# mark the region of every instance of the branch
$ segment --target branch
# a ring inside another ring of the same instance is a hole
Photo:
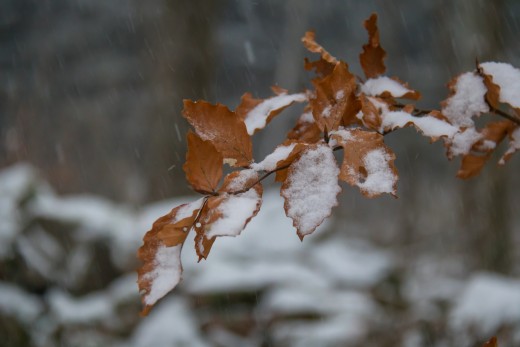
[[[487,103],[490,108],[491,112],[498,116],[500,116],[509,120],[517,124],[518,125],[520,125],[520,119],[505,112],[499,109],[497,109],[491,106],[487,100],[486,101]]]

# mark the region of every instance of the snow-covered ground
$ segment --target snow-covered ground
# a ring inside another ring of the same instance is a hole
[[[189,240],[183,251],[183,280],[178,288],[157,304],[148,317],[139,318],[140,305],[135,270],[139,265],[135,255],[144,234],[155,220],[179,204],[195,200],[194,196],[156,203],[140,209],[117,205],[95,196],[57,197],[29,166],[19,165],[2,171],[0,177],[0,339],[9,342],[8,346],[110,346],[133,347],[211,346],[390,346],[434,346],[468,346],[498,333],[504,336],[500,347],[520,345],[520,280],[489,273],[478,273],[456,276],[442,269],[453,268],[452,259],[413,259],[408,264],[398,252],[379,248],[364,239],[351,237],[334,230],[333,223],[326,223],[301,243],[290,221],[284,214],[282,200],[277,191],[266,190],[261,211],[239,237],[218,238],[207,261],[199,262]]]

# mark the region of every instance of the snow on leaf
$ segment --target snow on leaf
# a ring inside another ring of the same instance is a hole
[[[389,193],[396,196],[396,192],[398,176],[397,171],[394,165],[395,155],[383,142],[384,137],[379,133],[370,131],[366,131],[359,129],[340,129],[339,131],[331,133],[331,138],[335,143],[343,148],[343,161],[339,177],[342,180],[354,186],[358,186],[363,194],[370,198],[375,197],[384,193]]]
[[[243,121],[233,112],[229,110],[226,106],[219,104],[214,105],[204,101],[200,101],[194,102],[190,100],[185,100],[184,103],[183,115],[195,129],[195,131],[204,141],[210,141],[224,158],[224,162],[234,166],[248,166],[252,160],[252,144],[245,125]]]
[[[408,113],[400,111],[391,111],[383,114],[381,128],[383,133],[384,132],[412,125],[425,136],[430,137],[432,141],[436,141],[438,138],[445,137],[451,137],[455,135],[460,128],[453,126],[445,121],[434,116],[430,115],[419,117],[415,117]]]
[[[207,192],[215,191],[222,176],[222,169],[223,157],[215,148],[210,141],[205,141],[203,140],[193,132],[189,132],[187,138],[187,143],[188,149],[186,157],[186,162],[183,166],[188,181],[196,191]]]
[[[189,231],[189,226],[195,221],[195,216],[201,207],[203,198],[192,203],[179,206],[173,209],[171,212],[155,221],[152,227],[145,235],[143,239],[144,243],[138,251],[138,257],[143,263],[142,267],[138,270],[138,283],[144,307],[142,313],[144,315],[148,314],[154,304],[172,290],[181,281],[182,268],[180,257],[181,249]]]
[[[449,98],[442,102],[442,113],[453,125],[467,127],[475,126],[472,117],[476,117],[483,113],[489,112],[489,107],[486,102],[485,97],[487,90],[482,77],[473,72],[466,72],[453,79],[448,85],[451,92]]]
[[[488,88],[488,100],[493,107],[497,108],[497,101],[508,104],[517,110],[520,110],[520,100],[517,95],[520,95],[520,70],[507,63],[491,62],[488,62],[479,64],[479,69],[484,75],[485,81]]]
[[[481,137],[479,141],[475,142],[462,158],[461,166],[457,174],[458,178],[467,179],[473,177],[479,174],[485,164],[491,157],[493,152],[496,148],[503,140],[511,130],[513,123],[507,119],[503,121],[489,122],[480,132]]]
[[[499,164],[503,165],[504,164],[509,160],[514,153],[520,150],[520,127],[517,126],[510,134],[510,138],[509,147],[502,157],[499,162]]]
[[[337,196],[341,190],[338,184],[339,169],[337,165],[331,148],[322,143],[306,147],[295,161],[290,166],[287,177],[282,186],[281,193],[285,200],[284,208],[287,216],[293,220],[293,225],[296,227],[298,236],[303,240],[303,237],[312,233],[331,213],[332,207],[337,206]]]
[[[380,76],[376,78],[371,78],[361,85],[361,92],[369,96],[379,96],[385,98],[391,97],[394,98],[398,98],[419,99],[421,94],[416,91],[409,89],[404,82],[402,82],[395,78],[390,78],[386,76]]]
[[[409,126],[413,126],[424,135],[430,137],[433,142],[442,137],[452,138],[459,130],[459,128],[450,124],[443,119],[441,115],[438,115],[432,112],[428,115],[419,117],[415,117],[408,113],[403,111],[392,111],[388,103],[381,99],[373,97],[367,97],[365,99],[361,98],[363,106],[362,111],[358,116],[362,121],[364,125],[381,133],[386,133],[394,130],[398,128],[403,128]],[[380,121],[379,129],[374,128]]]
[[[368,43],[363,46],[363,51],[360,55],[360,63],[367,78],[374,78],[384,73],[386,69],[384,61],[386,54],[385,50],[380,46],[379,33],[377,25],[377,14],[373,13],[364,23],[364,26],[368,33],[369,37]]]
[[[286,160],[293,150],[297,143],[290,143],[286,145],[281,145],[276,148],[274,152],[265,157],[264,160],[259,163],[255,163],[251,165],[251,168],[257,171],[271,171],[275,170],[278,166],[278,162]]]
[[[338,61],[335,57],[334,57],[315,41],[315,32],[311,31],[307,31],[302,39],[301,39],[304,46],[311,52],[320,54],[322,59],[331,64],[337,65]]]
[[[351,74],[346,63],[340,61],[336,66],[331,74],[321,79],[317,79],[313,81],[316,91],[316,95],[309,101],[314,118],[320,129],[330,131],[336,129],[341,123],[344,118],[350,120],[354,118],[359,109],[359,104],[356,99],[355,92],[357,87],[355,76]]]
[[[208,199],[207,208],[204,209],[199,220],[200,224],[194,227],[197,233],[196,240],[196,248],[199,259],[207,258],[210,249],[216,237],[227,236],[238,236],[250,221],[259,211],[261,206],[263,189],[260,183],[258,183],[258,173],[252,169],[233,172],[226,177],[223,186],[220,191],[221,195],[212,197]]]
[[[244,119],[248,134],[253,135],[256,131],[264,128],[272,119],[286,108],[296,102],[303,102],[307,101],[307,97],[305,93],[289,94],[285,91],[279,88],[275,90],[281,93],[265,100],[253,98],[251,94],[247,93],[242,96],[240,104],[235,111],[240,118]]]
[[[446,139],[446,143],[448,148],[448,152],[447,155],[450,160],[455,156],[460,155],[464,155],[468,154],[473,146],[484,137],[473,127],[469,127],[458,132],[453,135],[453,137]]]

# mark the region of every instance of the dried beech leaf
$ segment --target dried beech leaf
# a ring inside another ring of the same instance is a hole
[[[388,193],[396,196],[398,176],[397,170],[394,164],[395,156],[392,150],[387,147],[384,143],[384,138],[380,133],[369,131],[365,131],[358,128],[354,129],[341,129],[330,134],[333,145],[343,146],[343,161],[340,173],[339,178],[351,185],[359,187],[362,193],[367,197],[372,198],[380,195],[384,193]]]
[[[346,113],[348,113],[347,119],[352,119],[359,110],[359,106],[356,100],[355,94],[357,86],[355,76],[351,74],[346,63],[340,61],[336,66],[331,74],[321,79],[313,80],[316,91],[316,96],[309,101],[315,121],[322,131],[331,131],[338,128],[341,124]]]
[[[304,36],[301,40],[305,47],[311,52],[320,54],[322,59],[327,62],[334,65],[338,63],[338,60],[334,57],[315,41],[315,33],[312,31],[307,31]]]
[[[380,131],[381,125],[382,123],[381,110],[376,107],[377,106],[362,93],[359,98],[361,103],[362,119],[363,125],[369,129],[377,131]],[[385,102],[382,99],[381,102]]]
[[[491,155],[490,154],[480,155],[468,154],[463,156],[461,162],[461,167],[457,173],[457,177],[463,179],[468,179],[477,175],[478,175]]]
[[[310,143],[314,143],[322,139],[322,133],[320,129],[314,120],[312,113],[309,110],[300,117],[295,126],[287,135],[287,140],[294,140],[302,142]]]
[[[316,74],[322,77],[324,77],[332,73],[336,64],[335,63],[331,63],[320,57],[320,59],[316,61],[310,61],[306,58],[304,58],[304,67],[306,71],[314,70]]]
[[[377,14],[373,14],[364,22],[364,26],[368,33],[369,37],[368,43],[363,46],[363,51],[360,55],[360,63],[367,78],[373,78],[383,74],[386,70],[384,63],[384,61],[386,54],[385,50],[380,46],[379,31],[377,27]]]
[[[251,94],[247,93],[242,96],[240,104],[235,111],[238,117],[244,120],[248,134],[252,135],[257,131],[264,128],[273,118],[295,102],[303,102],[307,101],[307,97],[304,93],[292,94],[286,94],[288,92],[278,87],[273,90],[278,92],[276,96],[266,99],[254,99]]]
[[[188,146],[186,161],[183,167],[188,181],[195,190],[203,193],[215,191],[222,177],[222,167],[223,159],[222,155],[218,152],[210,141],[205,141],[195,134],[196,133],[189,132],[187,136],[187,148]]]
[[[511,106],[518,113],[520,110],[520,101],[518,97],[520,90],[518,81],[520,80],[520,70],[507,63],[489,62],[479,64],[478,71],[484,78],[485,83],[488,90],[486,97],[490,105],[497,109],[499,108],[499,103],[505,103]]]
[[[290,166],[287,177],[282,186],[281,193],[285,200],[284,208],[287,216],[291,218],[301,240],[307,235],[311,234],[331,213],[331,209],[337,205],[337,196],[341,190],[338,182],[339,168],[338,168],[331,148],[322,143],[308,146],[302,150],[299,156]]]
[[[199,137],[206,141],[210,141],[224,158],[224,162],[232,166],[248,166],[252,160],[252,146],[251,139],[247,132],[244,122],[233,112],[229,110],[226,106],[219,104],[214,105],[204,101],[193,102],[185,99],[184,104],[183,115],[195,129],[195,131]]]
[[[250,221],[259,211],[261,206],[263,189],[260,183],[257,183],[258,179],[258,174],[253,170],[244,170],[231,173],[224,180],[223,186],[220,191],[221,195],[209,198],[205,208],[202,212],[198,224],[195,228],[197,234],[196,239],[196,248],[199,259],[206,259],[213,243],[217,237],[226,236],[238,236]],[[254,184],[253,188],[249,188]]]
[[[505,120],[504,121],[492,122],[488,123],[485,128],[480,131],[481,139],[472,146],[471,149],[472,153],[468,153],[462,157],[460,168],[456,176],[463,179],[467,179],[478,175],[486,163],[490,158],[496,148],[505,138],[513,125],[511,121]]]
[[[179,206],[173,209],[171,212],[155,221],[151,229],[145,235],[143,239],[144,243],[138,250],[138,257],[143,263],[142,267],[138,270],[138,284],[142,297],[142,301],[144,306],[142,314],[146,316],[155,303],[173,289],[181,281],[182,267],[180,257],[181,250],[184,242],[199,210],[202,206],[203,198],[192,203]]]

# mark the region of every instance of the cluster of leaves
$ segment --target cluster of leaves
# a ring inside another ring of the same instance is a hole
[[[144,244],[137,254],[144,264],[138,271],[138,282],[146,314],[156,302],[174,288],[181,279],[182,268],[180,260],[181,250],[189,234],[194,233],[196,251],[200,259],[206,259],[216,238],[223,236],[237,236],[258,212],[262,202],[262,180],[274,173],[276,182],[281,182],[281,194],[285,200],[285,213],[291,218],[300,238],[310,234],[330,215],[341,189],[338,179],[358,188],[364,196],[371,198],[387,193],[395,196],[398,178],[394,152],[384,144],[384,136],[400,128],[412,126],[432,141],[443,140],[449,157],[462,156],[458,177],[467,178],[477,174],[501,142],[508,136],[509,146],[499,163],[504,164],[520,147],[520,99],[514,97],[520,93],[520,71],[507,64],[490,62],[477,65],[476,70],[459,75],[449,83],[451,93],[439,110],[420,110],[410,103],[402,103],[397,100],[417,100],[421,95],[399,79],[385,76],[385,51],[380,45],[377,16],[373,15],[364,22],[369,38],[360,55],[360,63],[367,79],[359,78],[350,72],[348,64],[334,57],[316,42],[314,32],[307,32],[301,41],[308,50],[320,55],[317,61],[305,60],[304,69],[315,71],[316,77],[311,81],[314,89],[294,94],[278,87],[273,87],[274,97],[258,100],[248,93],[243,95],[239,106],[233,111],[220,104],[215,105],[204,101],[184,101],[183,115],[195,130],[187,135],[188,149],[184,169],[188,181],[195,191],[203,195],[199,200],[179,206],[155,222],[144,238]],[[294,103],[306,103],[304,111],[284,142],[262,161],[253,161],[251,136],[266,126],[275,116]],[[497,114],[505,119],[489,122],[479,129],[473,119],[485,113]],[[337,150],[343,150],[343,162],[339,166],[333,154]],[[233,168],[232,172],[223,177],[223,164]]]

